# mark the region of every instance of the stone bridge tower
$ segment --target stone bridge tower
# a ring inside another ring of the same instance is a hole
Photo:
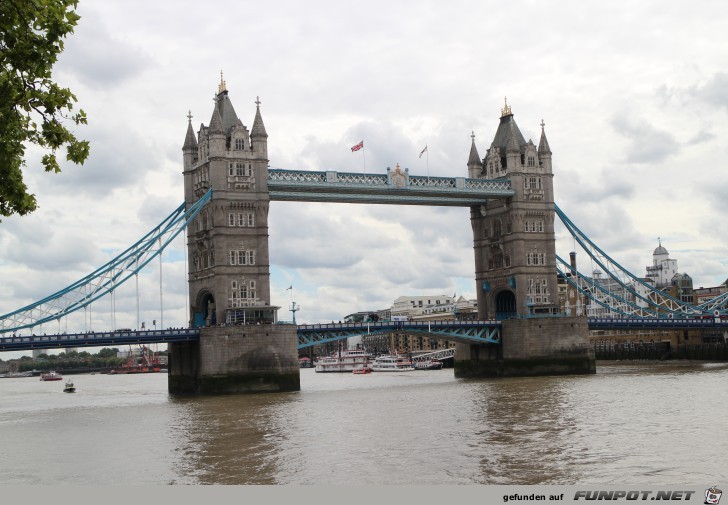
[[[267,184],[268,157],[267,150],[267,135],[260,111],[260,102],[256,101],[257,108],[251,131],[238,118],[228,94],[225,83],[221,78],[209,126],[202,124],[196,137],[193,131],[190,118],[183,148],[185,200],[188,206],[193,203],[209,189],[213,187],[213,199],[188,226],[187,232],[191,326],[197,327],[246,322],[269,324],[275,322],[277,307],[270,306],[268,227],[269,198]]]
[[[555,217],[552,154],[541,121],[541,136],[538,147],[530,140],[526,142],[515,121],[510,106],[506,103],[502,110],[497,131],[484,159],[480,160],[473,136],[468,164],[469,178],[508,179],[515,194],[507,199],[491,199],[485,205],[471,208],[471,221],[474,237],[475,271],[479,318],[502,320],[502,338],[500,345],[457,345],[455,357],[455,377],[509,376],[595,373],[596,368],[594,354],[588,339],[588,321],[583,317],[559,317],[554,224]]]
[[[526,142],[518,127],[510,107],[506,104],[502,110],[497,131],[484,159],[480,160],[473,137],[468,165],[469,177],[491,179],[508,178],[516,195],[505,200],[491,200],[485,205],[471,209],[471,222],[474,234],[475,266],[479,317],[486,319],[558,313],[557,274],[555,252],[553,175],[551,153],[542,122],[541,136],[538,147],[530,140]]]
[[[268,211],[269,207],[267,135],[260,111],[260,101],[256,100],[256,112],[250,132],[236,115],[222,74],[209,125],[201,124],[196,136],[193,130],[190,115],[183,147],[183,166],[185,201],[189,207],[212,187],[213,197],[187,227],[188,273],[191,326],[200,328],[200,342],[170,343],[169,390],[171,394],[219,394],[300,390],[296,326],[276,323],[278,307],[271,305],[270,292],[268,234]]]

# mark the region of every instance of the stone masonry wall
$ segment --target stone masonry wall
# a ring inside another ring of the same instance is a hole
[[[295,391],[300,390],[300,371],[297,356],[297,334],[295,325],[243,325],[239,326],[207,327],[200,328],[200,342],[172,344],[170,357],[169,392],[176,395],[204,395]]]
[[[258,372],[259,373],[290,373],[299,371],[296,334],[296,327],[292,325],[243,325],[241,326],[230,326],[201,328],[200,343],[200,375],[205,376],[212,376],[221,374]]]
[[[594,357],[593,349],[589,342],[588,335],[588,322],[585,316],[577,318],[545,318],[513,319],[503,321],[503,359],[525,359],[581,355]]]

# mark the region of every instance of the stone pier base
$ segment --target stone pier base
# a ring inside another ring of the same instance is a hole
[[[501,346],[485,346],[458,344],[454,358],[455,376],[461,378],[523,376],[592,374],[596,372],[595,352],[589,342],[588,322],[585,317],[565,317],[563,318],[536,318],[503,320]]]
[[[200,342],[170,343],[168,390],[172,395],[206,395],[296,391],[300,390],[300,369],[298,363],[296,325],[245,325],[235,326],[200,328]]]

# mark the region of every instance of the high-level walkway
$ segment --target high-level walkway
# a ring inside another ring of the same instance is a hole
[[[455,177],[430,177],[409,175],[408,170],[402,170],[397,166],[394,170],[388,169],[386,174],[344,173],[333,171],[312,171],[269,169],[268,176],[268,187],[271,201],[278,201],[351,203],[446,206],[470,207],[484,204],[490,198],[503,198],[515,195],[509,180],[497,180],[475,179]]]

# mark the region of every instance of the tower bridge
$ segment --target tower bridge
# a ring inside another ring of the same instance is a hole
[[[365,333],[399,331],[443,336],[457,342],[454,373],[459,377],[556,374],[586,374],[595,372],[594,353],[587,339],[590,327],[629,328],[628,318],[660,328],[678,319],[712,310],[725,311],[726,296],[699,307],[688,306],[648,286],[637,286],[637,280],[615,264],[570,222],[554,203],[552,154],[542,120],[539,144],[524,139],[507,104],[503,108],[493,140],[481,158],[472,135],[466,177],[416,177],[398,166],[374,174],[269,169],[268,138],[258,101],[250,131],[235,113],[225,82],[221,80],[210,120],[195,132],[189,119],[182,150],[185,203],[158,227],[97,271],[49,297],[0,317],[0,334],[30,329],[87,308],[95,300],[110,293],[161,252],[173,237],[186,230],[190,327],[171,331],[138,331],[48,336],[7,336],[0,338],[0,350],[78,346],[134,342],[168,342],[171,351],[169,389],[172,394],[202,394],[299,390],[298,349]],[[470,207],[479,321],[392,323],[305,325],[278,324],[278,309],[271,301],[267,211],[271,201],[363,203]],[[591,257],[605,267],[613,281],[596,287],[556,255],[554,225],[558,216]],[[580,309],[588,299],[612,308],[618,318],[611,321],[589,321]],[[568,281],[567,309],[563,314],[556,295],[558,276]]]

